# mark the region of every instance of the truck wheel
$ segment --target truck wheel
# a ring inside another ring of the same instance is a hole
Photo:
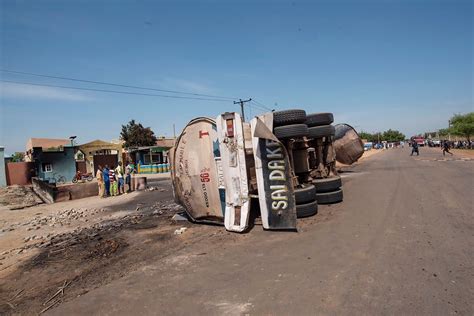
[[[335,177],[319,179],[316,179],[312,181],[313,185],[315,185],[317,193],[322,193],[331,192],[339,189],[342,185],[341,177],[339,176],[335,176]]]
[[[316,189],[315,185],[309,184],[305,184],[300,188],[296,188],[294,191],[295,197],[295,201],[297,205],[302,204],[304,204],[315,201]]]
[[[332,113],[316,113],[312,114],[308,114],[306,119],[306,123],[309,127],[327,125],[331,124],[334,120],[333,115]]]
[[[305,123],[306,119],[306,113],[304,110],[294,109],[290,109],[292,110],[277,111],[273,113],[273,123],[274,127],[287,125]]]
[[[335,133],[335,127],[332,125],[325,125],[321,126],[317,126],[308,128],[309,137],[312,138],[319,138],[333,136]]]
[[[306,136],[308,136],[308,128],[306,124],[292,124],[294,125],[289,125],[281,126],[274,128],[274,133],[277,138],[281,139],[298,138]]]
[[[317,200],[319,204],[331,204],[341,202],[343,199],[343,191],[340,189],[335,191],[322,193],[317,193],[316,196],[316,200]]]
[[[315,201],[311,202],[306,204],[296,205],[297,218],[302,218],[312,216],[318,213],[318,203]]]

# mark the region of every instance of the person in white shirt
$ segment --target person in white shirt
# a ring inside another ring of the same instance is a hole
[[[118,181],[118,193],[119,195],[125,193],[124,188],[124,181],[122,168],[120,162],[115,170],[115,173],[117,177]]]

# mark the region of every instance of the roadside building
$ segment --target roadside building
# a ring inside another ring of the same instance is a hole
[[[40,147],[34,147],[32,153],[33,162],[35,167],[36,175],[41,180],[52,183],[71,182],[76,173],[75,150],[71,145],[58,148],[45,150]]]
[[[174,145],[176,139],[170,138],[161,138],[157,140],[157,141],[155,146],[147,146],[131,148],[128,149],[127,152],[130,159],[137,167],[137,171],[140,173],[150,173],[167,172],[169,168],[169,151]]]
[[[71,182],[76,173],[75,152],[75,148],[71,143],[71,139],[31,138],[27,143],[26,148],[25,161],[33,164],[34,172],[34,176],[35,176],[44,181],[52,183]],[[27,170],[32,165],[27,165],[23,169],[28,177]],[[20,166],[16,163],[11,167],[20,168]]]
[[[41,138],[30,138],[26,144],[25,161],[33,161],[32,155],[33,153],[33,148],[41,148],[45,151],[51,151],[59,150],[64,147],[71,144],[71,139],[63,139]]]
[[[4,147],[2,146],[0,146],[0,187],[4,187],[7,185],[6,176],[6,172],[5,167],[6,163],[5,162],[4,151]]]
[[[106,165],[112,166],[117,166],[118,163],[122,161],[122,155],[123,149],[121,143],[113,143],[100,140],[94,140],[94,141],[80,145],[78,147],[78,155],[76,156],[78,163],[78,170],[84,170],[81,168],[85,168],[85,171],[94,175],[95,175],[99,165],[105,166]]]

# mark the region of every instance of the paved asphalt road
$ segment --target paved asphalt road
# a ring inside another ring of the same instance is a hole
[[[85,314],[122,315],[195,315],[199,314],[304,315],[326,314],[333,315],[474,315],[474,246],[473,181],[474,161],[451,160],[443,161],[439,150],[421,149],[421,156],[409,157],[409,148],[392,150],[376,155],[343,173],[345,201],[339,205],[322,207],[320,216],[326,215],[326,220],[312,222],[308,219],[303,221],[299,233],[263,232],[258,225],[248,234],[217,246],[205,242],[195,243],[173,256],[142,268],[131,274],[64,304],[51,311],[55,315]]]

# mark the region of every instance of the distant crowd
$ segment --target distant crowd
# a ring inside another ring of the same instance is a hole
[[[442,150],[443,156],[447,153],[451,155],[453,155],[454,154],[450,152],[450,149],[473,149],[473,142],[469,141],[454,141],[442,140],[439,144]],[[412,141],[408,144],[412,147],[412,150],[411,155],[415,154],[419,155],[419,145],[416,141]],[[433,145],[429,144],[430,147],[436,147],[439,145]]]
[[[105,165],[105,167],[99,166],[96,174],[96,178],[98,182],[99,192],[99,197],[105,198],[106,197],[115,196],[131,192],[131,176],[135,171],[134,165],[128,162],[124,169],[120,163],[117,167]],[[125,191],[125,185],[127,186]]]

